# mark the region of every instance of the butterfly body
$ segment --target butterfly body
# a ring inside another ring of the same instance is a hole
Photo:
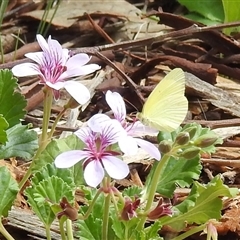
[[[164,131],[171,132],[177,129],[184,120],[188,110],[188,101],[184,95],[185,91],[185,75],[181,68],[176,68],[166,75],[161,82],[157,85],[149,96],[143,107],[142,112],[137,114],[137,118],[145,125],[150,126],[160,131]]]

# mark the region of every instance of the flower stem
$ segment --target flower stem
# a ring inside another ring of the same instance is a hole
[[[109,210],[110,208],[111,196],[109,192],[105,198],[104,205],[103,221],[102,230],[102,239],[107,240],[108,238],[108,232],[109,216]],[[110,179],[109,177],[105,177],[102,182],[103,188],[107,189],[109,187]]]
[[[48,141],[48,130],[49,122],[51,111],[52,104],[53,98],[53,94],[51,89],[47,87],[45,87],[43,91],[44,91],[44,98],[43,119],[42,134],[40,140],[40,145],[46,143],[44,142]]]
[[[65,221],[61,221],[60,219],[59,223],[59,227],[61,236],[61,240],[67,240],[66,237],[65,233],[64,226]]]
[[[108,231],[109,215],[109,210],[111,197],[109,193],[105,198],[104,209],[103,223],[102,230],[102,239],[107,240],[108,238]]]
[[[19,184],[19,187],[20,191],[30,176],[32,172],[32,169],[34,165],[36,160],[44,149],[45,149],[47,145],[49,140],[47,130],[48,132],[48,128],[51,111],[53,96],[52,91],[51,89],[46,87],[44,90],[43,89],[45,95],[44,100],[44,108],[43,119],[42,134],[39,139],[39,147],[35,155],[32,160],[31,164],[28,169],[26,173]]]
[[[4,237],[8,240],[14,240],[14,239],[8,232],[3,225],[1,219],[0,222],[0,231]]]
[[[169,159],[169,157],[168,155],[164,155],[158,164],[156,168],[153,176],[151,182],[151,187],[149,187],[149,190],[147,198],[146,196],[147,201],[145,209],[145,212],[148,212],[150,209],[152,205],[156,191],[159,179],[159,178],[161,174],[160,174],[164,166]],[[142,230],[147,219],[147,217],[142,217],[142,218],[138,224],[137,227],[137,228],[140,232]]]
[[[45,228],[47,240],[51,240],[51,237],[50,226],[46,226],[45,224]]]
[[[67,237],[68,240],[73,240],[74,239],[73,234],[72,225],[72,221],[69,219],[67,219],[66,223]]]
[[[95,204],[95,203],[101,192],[101,190],[99,189],[91,202],[91,203],[87,211],[83,217],[80,213],[78,216],[78,219],[84,220],[87,219],[91,212]]]
[[[61,118],[63,114],[64,114],[67,109],[68,108],[63,108],[63,110],[59,113],[52,126],[51,129],[50,133],[48,134],[48,138],[51,139],[53,135],[56,128],[57,124]]]

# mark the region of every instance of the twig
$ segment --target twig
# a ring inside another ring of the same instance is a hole
[[[73,54],[82,53],[86,53],[94,55],[94,53],[99,52],[105,50],[114,50],[123,48],[126,49],[142,46],[146,45],[150,45],[154,43],[159,42],[169,41],[169,39],[173,38],[177,38],[188,35],[198,32],[208,31],[231,27],[238,26],[240,26],[240,21],[235,22],[221,24],[214,26],[209,26],[199,27],[198,25],[194,24],[193,26],[179,30],[175,31],[162,35],[142,39],[125,41],[120,43],[115,43],[92,47],[76,48],[72,51]],[[30,62],[30,60],[28,59],[22,59],[24,60],[19,60],[12,62],[0,65],[0,69],[7,68],[11,68],[16,65],[21,63]]]

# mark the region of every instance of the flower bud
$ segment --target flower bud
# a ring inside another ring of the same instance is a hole
[[[133,217],[137,217],[137,215],[136,211],[140,204],[140,199],[135,197],[135,199],[133,202],[130,198],[126,198],[125,201],[123,209],[121,213],[121,219],[125,221],[127,221],[133,218]]]
[[[164,203],[162,198],[160,198],[158,202],[156,207],[148,213],[147,217],[151,220],[155,220],[160,218],[164,216],[172,216],[173,212],[172,210],[172,206],[171,203]]]
[[[190,137],[188,132],[180,132],[177,136],[175,140],[175,143],[179,145],[184,145],[188,143],[190,139]]]
[[[181,153],[180,156],[188,160],[192,159],[198,155],[200,153],[201,149],[202,148],[196,147],[191,147],[189,148],[188,148]]]
[[[198,139],[194,141],[194,145],[198,147],[205,148],[210,146],[214,144],[218,139],[218,137],[212,136],[202,135],[204,136],[199,137]]]
[[[192,126],[190,127],[189,127],[185,129],[184,130],[184,131],[189,133],[189,136],[191,140],[195,135],[198,129],[197,126]]]
[[[165,154],[170,152],[172,148],[172,142],[171,142],[167,140],[164,140],[160,142],[159,145],[159,149],[161,153]]]
[[[62,216],[66,216],[69,219],[73,221],[77,220],[78,216],[78,212],[77,209],[76,209],[70,205],[71,204],[67,201],[66,197],[63,197],[60,203],[60,207],[61,207],[63,211],[59,212],[57,215],[57,216],[59,220]]]

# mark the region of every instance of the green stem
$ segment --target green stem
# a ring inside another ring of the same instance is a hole
[[[60,120],[63,115],[67,109],[68,108],[63,108],[63,110],[59,113],[52,126],[50,133],[48,134],[48,138],[51,139],[53,135],[56,128],[57,124]]]
[[[196,233],[204,230],[206,226],[205,225],[204,223],[203,225],[201,225],[197,227],[195,227],[184,233],[174,238],[173,240],[180,240],[185,239],[190,236]]]
[[[105,198],[104,207],[103,223],[102,230],[102,239],[107,240],[108,238],[108,232],[109,216],[109,211],[111,199],[111,197],[109,193]]]
[[[103,217],[102,234],[102,239],[107,240],[108,238],[108,231],[109,217],[109,213],[111,200],[111,196],[109,192],[106,197],[105,195],[104,208]],[[102,188],[105,189],[109,189],[110,185],[110,177],[105,177],[102,182]]]
[[[149,188],[149,192],[147,198],[146,196],[147,201],[145,209],[145,212],[148,212],[150,209],[152,205],[155,195],[159,179],[160,175],[161,172],[164,166],[169,159],[169,157],[168,155],[164,155],[158,164],[155,170],[153,177],[151,181],[151,185]],[[147,216],[141,219],[137,226],[137,228],[140,232],[144,227],[144,225],[147,219]]]
[[[36,160],[44,149],[45,149],[49,141],[48,135],[47,131],[48,131],[49,122],[51,111],[53,96],[52,90],[49,88],[47,87],[43,90],[45,95],[44,100],[43,119],[42,134],[39,139],[39,147],[35,155],[32,160],[31,164],[23,178],[19,184],[20,191],[30,176],[32,172],[32,169],[34,165]]]
[[[123,239],[128,240],[129,238],[128,234],[129,236],[129,230],[127,222],[125,225],[124,223],[125,226],[125,230],[124,232],[125,238]]]
[[[97,199],[101,192],[100,188],[98,191],[91,202],[91,203],[87,211],[83,217],[80,213],[78,216],[78,219],[84,220],[88,218],[94,206]]]
[[[1,219],[0,220],[0,231],[4,237],[8,240],[14,240],[14,239],[8,232],[3,225]]]
[[[40,141],[40,145],[43,144],[48,141],[48,132],[49,123],[51,112],[52,103],[53,99],[53,93],[51,89],[47,87],[43,90],[45,95],[44,97],[43,116],[43,120],[42,133]]]
[[[45,224],[45,228],[47,240],[51,240],[51,235],[50,226],[46,226]]]
[[[72,222],[70,219],[67,219],[66,224],[67,236],[68,240],[73,240],[74,239],[73,235]]]
[[[64,222],[66,221],[61,221],[61,218],[59,221],[59,227],[61,236],[61,240],[67,240],[66,237],[64,227]]]

